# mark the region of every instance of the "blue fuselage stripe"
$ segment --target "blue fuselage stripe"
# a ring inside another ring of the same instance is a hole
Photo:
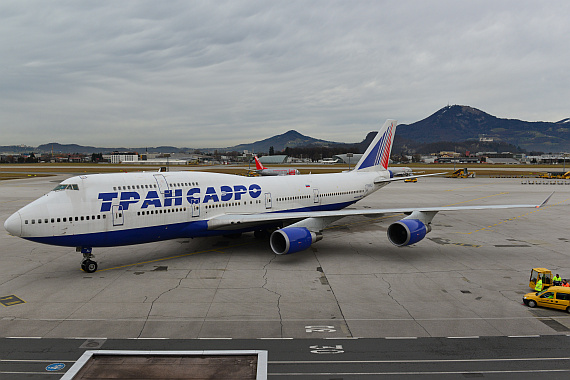
[[[123,229],[83,234],[56,236],[30,237],[24,237],[28,240],[40,243],[60,246],[77,247],[107,247],[139,244],[171,239],[216,236],[256,230],[280,226],[281,222],[273,222],[237,230],[208,230],[208,225],[207,220],[197,220],[188,222],[127,229]],[[277,211],[274,213],[286,212],[329,211],[340,210],[355,203],[357,200],[341,203],[322,205],[318,205],[296,209],[292,209]]]

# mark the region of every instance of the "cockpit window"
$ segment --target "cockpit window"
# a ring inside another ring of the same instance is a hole
[[[77,184],[60,184],[53,189],[53,191],[70,190],[79,190],[79,188]]]

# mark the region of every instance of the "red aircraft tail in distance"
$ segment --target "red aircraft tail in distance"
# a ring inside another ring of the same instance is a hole
[[[261,170],[268,169],[262,165],[257,156],[254,156],[256,166],[256,170]]]

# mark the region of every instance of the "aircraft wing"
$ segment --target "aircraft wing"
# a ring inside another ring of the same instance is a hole
[[[441,175],[446,174],[448,173],[446,172],[439,172],[441,173],[437,173],[425,174],[417,175],[399,176],[391,178],[380,178],[380,177],[374,180],[374,183],[378,184],[379,183],[384,183],[398,181],[403,181],[408,179],[424,177]]]
[[[378,216],[386,214],[399,213],[410,214],[416,212],[430,213],[434,215],[438,212],[445,211],[482,210],[517,208],[540,208],[547,204],[549,200],[554,193],[552,193],[540,204],[481,205],[467,206],[424,207],[406,208],[368,209],[347,209],[332,211],[312,211],[290,212],[274,212],[250,214],[226,214],[214,217],[208,221],[208,229],[213,230],[229,230],[248,227],[258,225],[268,224],[279,221],[285,221],[294,222],[309,218],[325,218],[338,219],[343,217],[359,215],[364,216]]]

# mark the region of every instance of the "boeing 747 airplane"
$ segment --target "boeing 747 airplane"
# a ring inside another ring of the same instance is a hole
[[[170,239],[233,234],[251,231],[257,233],[270,232],[270,246],[274,253],[281,255],[303,251],[322,238],[322,231],[329,224],[343,217],[353,215],[379,215],[389,213],[406,213],[406,217],[389,225],[387,232],[389,241],[396,246],[405,246],[417,243],[431,231],[431,222],[438,211],[512,208],[519,207],[541,207],[548,199],[540,205],[524,204],[510,205],[444,207],[422,207],[379,209],[345,209],[392,182],[413,177],[422,177],[430,174],[394,177],[387,169],[397,121],[388,119],[353,170],[344,173],[258,177],[251,178],[233,175],[201,172],[144,172],[84,175],[66,179],[53,190],[14,213],[4,223],[5,229],[12,235],[39,243],[72,247],[83,254],[81,268],[90,274],[98,269],[93,257],[92,248],[138,244]]]

